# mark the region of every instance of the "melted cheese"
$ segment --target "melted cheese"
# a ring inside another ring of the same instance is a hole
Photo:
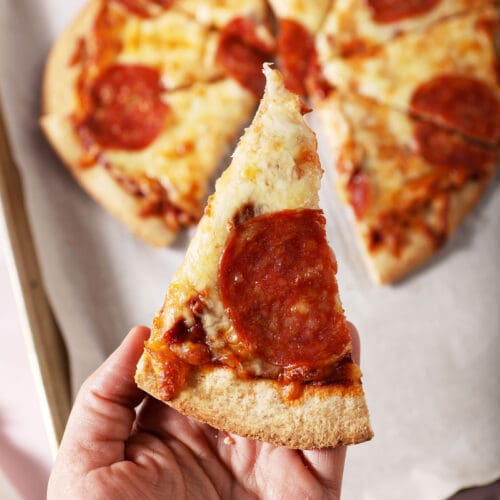
[[[396,39],[385,45],[372,57],[354,57],[347,59],[331,59],[324,62],[324,72],[329,81],[342,90],[354,92],[371,97],[382,103],[407,111],[414,91],[421,84],[442,73],[456,73],[481,79],[490,84],[500,98],[500,92],[496,80],[494,43],[485,29],[481,29],[481,24],[497,20],[494,8],[475,11],[460,17],[455,17],[436,25],[424,33],[418,31]]]
[[[379,23],[374,20],[367,3],[356,0],[335,0],[333,5],[321,30],[318,35],[318,46],[323,61],[337,56],[344,51],[358,47],[369,49],[375,46],[383,44],[394,37],[413,30],[424,30],[436,22],[447,17],[466,11],[472,8],[484,6],[484,0],[442,0],[433,8],[421,15],[409,17],[396,22],[386,23]]]
[[[299,22],[310,31],[315,34],[324,19],[332,0],[318,0],[314,1],[308,0],[270,0],[269,2],[276,16],[280,18],[290,19]]]
[[[333,92],[328,98],[318,104],[317,108],[329,140],[337,170],[338,187],[344,199],[348,198],[347,184],[354,173],[361,170],[368,175],[375,194],[376,199],[367,219],[393,206],[393,201],[396,195],[402,204],[410,203],[415,194],[412,190],[404,189],[408,182],[420,178],[433,171],[433,166],[429,164],[419,155],[414,138],[414,122],[407,115],[376,104],[372,100],[353,95],[342,95]]]
[[[218,290],[218,278],[219,262],[231,230],[233,217],[245,204],[252,203],[256,214],[299,208],[317,208],[321,173],[314,134],[305,123],[301,115],[299,99],[285,89],[280,75],[266,67],[268,83],[265,94],[253,123],[246,131],[234,153],[232,163],[217,182],[215,194],[210,199],[197,231],[189,246],[184,262],[174,277],[168,292],[162,315],[163,330],[170,328],[181,314],[186,318],[193,317],[184,305],[200,293],[204,295],[205,309],[201,316],[212,351],[218,355],[223,355],[225,346],[230,345],[233,351],[237,352],[241,350],[240,342],[232,327],[224,309]],[[263,363],[254,360],[245,368],[257,374],[266,368]]]
[[[178,5],[178,7],[193,16],[200,23],[210,26],[214,26],[221,29],[233,19],[239,17],[248,17],[257,22],[262,22],[266,20],[267,14],[267,8],[265,0],[182,0]]]
[[[193,84],[194,82],[211,80],[221,75],[221,70],[215,63],[215,53],[218,41],[218,35],[181,12],[173,10],[167,10],[164,14],[151,18],[146,19],[135,16],[126,16],[125,21],[118,35],[123,47],[117,57],[117,63],[150,65],[161,70],[163,82],[166,88],[173,89]]]
[[[171,201],[181,207],[193,210],[193,205],[201,203],[206,195],[207,184],[222,160],[232,142],[249,118],[255,104],[255,98],[231,78],[212,83],[198,83],[187,89],[169,93],[164,97],[169,109],[164,130],[151,145],[141,151],[106,150],[105,157],[112,165],[116,166],[124,173],[133,177],[142,174],[157,179],[166,187]]]
[[[318,110],[329,139],[337,171],[337,187],[345,203],[349,204],[349,182],[354,174],[360,172],[367,178],[370,188],[370,206],[361,218],[356,219],[355,225],[362,239],[364,249],[370,255],[371,229],[377,227],[381,216],[386,213],[401,210],[404,214],[406,207],[419,206],[418,212],[412,212],[414,217],[431,228],[442,230],[442,215],[450,188],[453,184],[453,175],[448,175],[434,165],[428,162],[420,155],[414,135],[416,122],[405,114],[377,104],[373,100],[354,95],[333,93],[328,98],[318,104]],[[429,179],[437,190],[429,198]],[[456,190],[475,184],[469,182]],[[494,159],[489,166],[493,172]],[[455,136],[456,142],[461,140]]]

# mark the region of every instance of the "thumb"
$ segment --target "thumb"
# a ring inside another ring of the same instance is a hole
[[[144,342],[148,337],[150,332],[147,327],[134,327],[122,343],[100,368],[85,381],[78,394],[69,418],[56,463],[61,461],[67,464],[72,462],[74,467],[84,473],[99,467],[103,467],[124,459],[125,440],[129,437],[135,417],[135,408],[146,395],[135,385],[134,376],[136,365],[143,350]]]

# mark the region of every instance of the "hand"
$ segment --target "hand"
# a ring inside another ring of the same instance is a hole
[[[120,346],[83,385],[76,399],[49,482],[48,499],[146,499],[169,498],[175,499],[250,498],[286,498],[339,499],[345,453],[345,448],[304,451],[292,450],[223,433],[180,414],[166,405],[146,395],[134,383],[135,367],[150,331],[146,327],[136,327],[128,335]],[[354,358],[359,357],[359,337],[352,326]]]

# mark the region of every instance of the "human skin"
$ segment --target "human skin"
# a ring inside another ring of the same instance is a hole
[[[150,332],[147,327],[134,327],[115,352],[83,384],[76,398],[49,482],[47,499],[164,499],[225,499],[284,498],[339,499],[345,456],[345,448],[314,450],[293,450],[247,439],[220,431],[182,415],[168,406],[147,395],[136,386],[134,379],[135,368]],[[359,337],[354,327],[350,325],[353,342],[353,358],[359,363]]]

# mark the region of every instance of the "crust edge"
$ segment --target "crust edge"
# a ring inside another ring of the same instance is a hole
[[[49,115],[41,118],[40,125],[48,140],[51,145],[76,180],[84,189],[89,194],[101,205],[130,229],[132,233],[154,247],[165,247],[173,241],[177,233],[169,230],[160,217],[153,216],[144,218],[138,215],[139,207],[139,201],[120,187],[105,168],[100,165],[95,165],[88,168],[78,168],[78,158],[82,157],[83,151],[69,124],[69,118],[55,115]]]
[[[346,389],[333,386],[317,387],[307,387],[303,396],[297,400],[288,404],[281,399],[277,382],[266,380],[243,380],[236,377],[229,368],[214,368],[206,372],[200,371],[195,372],[180,393],[174,399],[164,402],[180,412],[223,431],[230,432],[251,439],[265,441],[277,446],[283,446],[294,449],[314,449],[361,443],[372,438],[373,434],[369,421],[368,412],[361,384]],[[145,351],[138,364],[135,379],[138,386],[157,399],[162,400],[154,372],[153,361]]]
[[[57,114],[71,114],[75,108],[74,96],[72,91],[79,71],[69,65],[75,49],[78,38],[87,36],[101,7],[102,0],[90,0],[83,8],[70,24],[59,36],[55,41],[49,53],[43,74],[41,98],[41,116]]]
[[[400,257],[395,257],[388,251],[381,251],[374,255],[369,253],[364,242],[361,226],[354,221],[363,252],[364,257],[374,279],[380,284],[388,284],[396,281],[409,274],[427,261],[434,255],[439,252],[428,238],[423,235],[417,234],[412,235],[409,243]],[[477,183],[471,183],[459,191],[452,193],[450,200],[450,207],[448,219],[448,242],[452,237],[458,227],[479,201],[494,174]]]

